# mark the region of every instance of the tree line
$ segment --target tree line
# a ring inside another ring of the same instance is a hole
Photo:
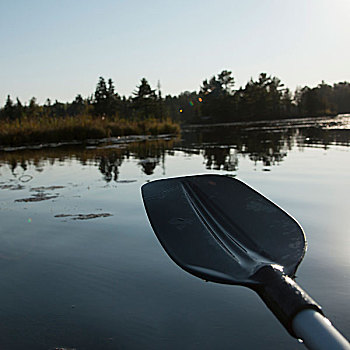
[[[269,76],[265,73],[261,73],[256,80],[250,79],[245,86],[235,90],[235,81],[231,71],[223,70],[222,72],[203,81],[198,91],[186,91],[176,96],[167,95],[163,98],[159,82],[156,89],[152,88],[146,78],[142,78],[132,95],[128,97],[120,96],[116,91],[112,79],[99,78],[95,91],[90,97],[83,98],[79,93],[72,102],[64,103],[47,99],[43,105],[39,105],[34,97],[27,104],[23,104],[18,98],[14,102],[9,95],[3,108],[0,108],[0,120],[19,121],[24,118],[28,119],[49,118],[62,118],[69,116],[91,115],[103,118],[121,118],[129,120],[140,120],[153,118],[161,121],[168,118],[181,123],[210,123],[276,119],[294,117],[333,115],[344,113],[350,113],[350,82],[340,82],[331,86],[322,81],[318,86],[311,88],[307,86],[298,89],[293,93],[277,77]]]

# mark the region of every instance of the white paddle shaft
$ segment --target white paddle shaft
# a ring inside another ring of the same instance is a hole
[[[346,338],[334,327],[328,319],[315,310],[309,309],[305,309],[296,315],[293,320],[293,329],[295,333],[303,342],[308,349],[315,350],[350,350],[350,345]]]

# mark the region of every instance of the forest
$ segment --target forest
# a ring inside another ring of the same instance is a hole
[[[159,83],[157,89],[152,89],[146,78],[142,78],[132,95],[128,97],[120,96],[116,91],[112,79],[106,80],[101,76],[92,95],[84,99],[79,93],[72,102],[63,102],[47,100],[43,105],[37,104],[35,96],[27,104],[23,104],[18,98],[14,101],[8,95],[4,106],[0,111],[0,120],[12,121],[27,118],[33,119],[40,118],[63,118],[68,116],[75,117],[86,115],[108,118],[121,118],[127,120],[142,120],[153,118],[160,121],[168,118],[181,123],[210,123],[276,119],[294,117],[306,117],[332,115],[350,113],[350,82],[340,82],[331,86],[322,81],[318,86],[311,88],[307,86],[298,89],[293,93],[276,77],[269,76],[262,72],[256,80],[250,79],[245,86],[235,90],[235,81],[231,71],[224,70],[217,75],[203,81],[198,91],[186,91],[176,96],[167,95],[163,98]]]
[[[130,97],[119,96],[112,79],[99,78],[94,92],[85,98],[78,94],[72,102],[47,101],[40,106],[34,97],[27,103],[23,103],[17,98],[14,102],[10,95],[0,110],[0,120],[2,124],[0,131],[0,145],[15,145],[40,142],[54,142],[72,140],[84,140],[90,138],[100,138],[138,134],[156,135],[161,134],[179,133],[181,124],[203,124],[266,120],[289,118],[327,116],[350,113],[350,82],[340,82],[330,86],[323,81],[317,86],[299,88],[293,93],[276,77],[261,73],[256,80],[250,79],[245,86],[235,89],[235,80],[231,71],[223,70],[222,72],[203,81],[198,91],[185,91],[176,96],[167,95],[163,97],[159,81],[157,88],[152,88],[146,78],[142,79]]]

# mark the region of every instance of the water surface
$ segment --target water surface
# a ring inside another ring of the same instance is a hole
[[[168,137],[152,140],[147,138],[135,139],[92,140],[84,145],[52,145],[0,150],[0,348],[5,349],[52,349],[59,347],[82,349],[230,349],[234,348],[257,349],[303,349],[279,324],[254,293],[246,288],[206,283],[184,272],[170,260],[159,244],[148,222],[141,199],[140,188],[145,182],[165,177],[209,173],[233,175],[247,183],[281,206],[297,219],[304,228],[308,242],[308,251],[297,273],[297,281],[323,306],[325,313],[346,336],[350,335],[349,289],[350,285],[349,203],[350,193],[350,142],[349,117],[342,118],[239,124],[228,126],[186,128],[178,141]]]

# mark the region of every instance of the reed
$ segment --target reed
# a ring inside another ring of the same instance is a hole
[[[93,139],[133,135],[147,135],[176,134],[180,134],[180,126],[169,119],[161,121],[153,119],[139,120],[132,121],[119,118],[113,118],[93,117],[90,115],[82,115],[73,117],[71,116],[56,118],[57,117],[33,118],[23,118],[19,120],[11,121],[2,121],[0,132],[0,145],[7,146],[16,146],[30,144],[71,141],[83,141],[89,139]]]

